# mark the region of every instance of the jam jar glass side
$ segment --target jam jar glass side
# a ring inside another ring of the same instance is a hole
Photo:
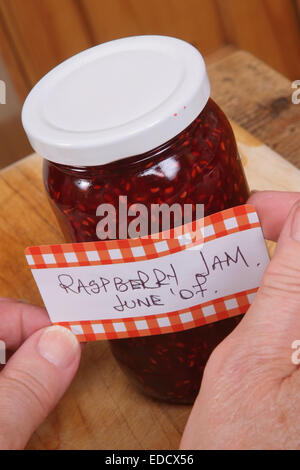
[[[196,204],[204,204],[204,216],[247,202],[249,192],[231,126],[224,114],[211,98],[197,118],[181,133],[161,146],[145,154],[127,158],[104,165],[85,167],[73,167],[44,161],[44,179],[49,198],[67,240],[75,242],[99,240],[97,208],[102,204],[111,204],[116,210],[115,230],[108,229],[106,235],[107,239],[116,239],[124,228],[120,227],[119,214],[120,201],[131,207],[138,203],[143,204],[150,210],[146,226],[149,233],[151,208],[151,204],[178,204],[182,207],[188,203],[192,209],[192,220],[196,215]],[[156,398],[178,403],[192,403],[197,395],[205,365],[212,351],[232,330],[240,320],[241,315],[189,330],[167,334],[112,340],[110,342],[112,352],[122,368],[144,393]],[[179,225],[175,217],[171,221],[172,226]]]

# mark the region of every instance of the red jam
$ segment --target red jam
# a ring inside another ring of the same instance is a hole
[[[128,206],[138,202],[146,205],[168,203],[193,204],[193,216],[195,216],[195,204],[204,203],[206,216],[224,209],[245,203],[248,197],[248,189],[232,130],[224,114],[210,98],[205,107],[198,117],[181,133],[163,145],[144,154],[116,161],[106,165],[90,167],[71,167],[45,161],[44,168],[45,185],[61,226],[68,240],[76,242],[97,240],[96,229],[99,218],[96,214],[97,207],[103,203],[112,203],[118,212],[119,196],[127,196]],[[204,368],[209,356],[218,343],[230,333],[240,320],[242,316],[238,316],[182,332],[110,341],[112,352],[123,369],[145,393],[159,399],[180,403],[192,403],[197,396]]]

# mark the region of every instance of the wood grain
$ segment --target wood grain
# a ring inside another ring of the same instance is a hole
[[[205,55],[229,43],[252,52],[277,70],[293,79],[300,78],[300,11],[295,0],[143,0],[25,0],[0,0],[0,27],[1,51],[9,68],[11,76],[23,100],[32,86],[46,73],[57,64],[74,54],[93,45],[116,38],[139,34],[162,34],[176,36],[192,43]]]
[[[208,0],[187,0],[183,1],[173,0],[111,0],[107,3],[96,0],[79,0],[86,13],[91,30],[97,43],[121,37],[142,34],[156,34],[169,35],[184,39],[199,47],[204,54],[211,52],[224,44],[224,37],[221,22],[214,1]]]
[[[25,97],[28,92],[31,86],[30,81],[23,67],[23,65],[18,52],[14,46],[14,42],[11,37],[5,20],[3,17],[1,10],[1,2],[0,4],[0,53],[3,58],[8,69],[15,88],[20,97]]]
[[[291,98],[292,93],[291,82],[286,78],[252,55],[243,51],[236,51],[231,54],[209,64],[208,69],[212,87],[212,96],[229,117],[233,119],[241,126],[300,168],[300,105],[293,104]]]
[[[20,113],[15,113],[17,114],[13,117],[0,124],[0,169],[23,157],[24,153],[27,154],[31,152],[31,148],[24,131],[22,126],[20,117]]]
[[[89,33],[83,20],[76,0],[44,0],[40,1],[32,0],[9,0],[0,0],[0,13],[9,35],[9,39],[22,66],[22,71],[31,87],[46,73],[60,62],[92,45]]]
[[[293,79],[297,78],[300,74],[300,38],[299,19],[294,4],[293,0],[217,0],[218,5],[227,41],[241,48],[251,52],[277,70]]]

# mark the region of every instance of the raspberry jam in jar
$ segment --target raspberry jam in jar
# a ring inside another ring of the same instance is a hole
[[[139,203],[150,209],[152,204],[180,205],[191,204],[193,221],[196,217],[195,204],[204,204],[205,216],[247,202],[248,189],[232,130],[225,115],[210,97],[210,90],[205,65],[201,56],[195,48],[181,40],[159,36],[142,36],[118,40],[95,47],[72,58],[59,66],[42,79],[28,97],[23,110],[23,123],[34,149],[44,156],[44,180],[49,199],[67,240],[77,242],[122,238],[126,231],[119,216],[120,199],[129,207]],[[203,326],[174,333],[110,340],[111,349],[120,366],[143,392],[155,398],[176,403],[193,403],[198,393],[204,368],[209,356],[218,343],[230,333],[240,320],[240,315]],[[99,233],[99,209],[100,204],[111,204],[116,210],[115,230]],[[175,215],[171,221],[172,227],[180,224]],[[148,233],[141,229],[141,236]]]

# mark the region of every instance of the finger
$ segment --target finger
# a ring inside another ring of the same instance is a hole
[[[25,342],[11,358],[0,375],[0,449],[23,449],[31,435],[51,411],[62,396],[69,385],[79,365],[81,349],[76,338],[70,330],[60,326],[51,326],[35,333],[29,338]]]
[[[250,196],[248,203],[252,204],[256,208],[262,227],[263,232],[266,239],[276,241],[278,238],[291,208],[300,198],[300,193],[296,192],[265,191],[264,191],[256,192]]]
[[[40,307],[31,305],[17,300],[0,298],[0,339],[5,342],[7,349],[16,350],[24,341],[28,337],[41,328],[50,325],[50,321],[46,310]]]
[[[297,202],[291,209],[278,241],[274,255],[265,272],[259,289],[252,304],[244,318],[230,336],[228,342],[232,341],[232,347],[236,347],[237,341],[240,345],[243,343],[248,345],[246,349],[250,357],[250,350],[255,352],[256,356],[263,356],[266,366],[276,366],[279,374],[291,374],[296,367],[291,361],[293,341],[300,339],[300,202]]]
[[[231,446],[235,446],[239,436],[238,432],[230,436],[230,432],[226,432],[226,426],[239,431],[248,423],[252,429],[261,434],[260,428],[256,426],[260,411],[270,411],[273,416],[280,411],[283,427],[288,426],[287,403],[294,414],[297,392],[300,382],[300,370],[292,361],[292,345],[295,339],[300,339],[300,202],[296,202],[287,215],[284,223],[282,216],[278,222],[283,226],[274,255],[264,274],[262,282],[253,303],[242,320],[232,333],[214,350],[206,366],[200,391],[185,429],[181,444],[182,449],[195,449],[199,444],[203,447],[210,428],[201,427],[201,423],[208,423],[215,434],[208,436],[213,443],[216,434],[223,430],[224,441]],[[258,208],[265,203],[265,194],[255,194],[251,199],[256,199]],[[268,401],[272,394],[276,394],[277,408]],[[283,390],[287,391],[283,407],[279,405]],[[220,414],[221,404],[223,412],[229,403],[230,414]],[[296,381],[295,394],[290,391],[292,381]],[[273,207],[274,201],[270,200],[264,207]],[[273,229],[269,232],[275,234],[275,228],[270,224],[267,229]],[[286,201],[288,206],[294,196],[290,200],[287,195]],[[261,403],[267,404],[265,408],[260,408]],[[279,422],[275,420],[275,426],[280,427]],[[284,381],[288,388],[283,388]],[[278,198],[276,192],[272,197]],[[261,210],[260,217],[263,222],[263,218]]]

